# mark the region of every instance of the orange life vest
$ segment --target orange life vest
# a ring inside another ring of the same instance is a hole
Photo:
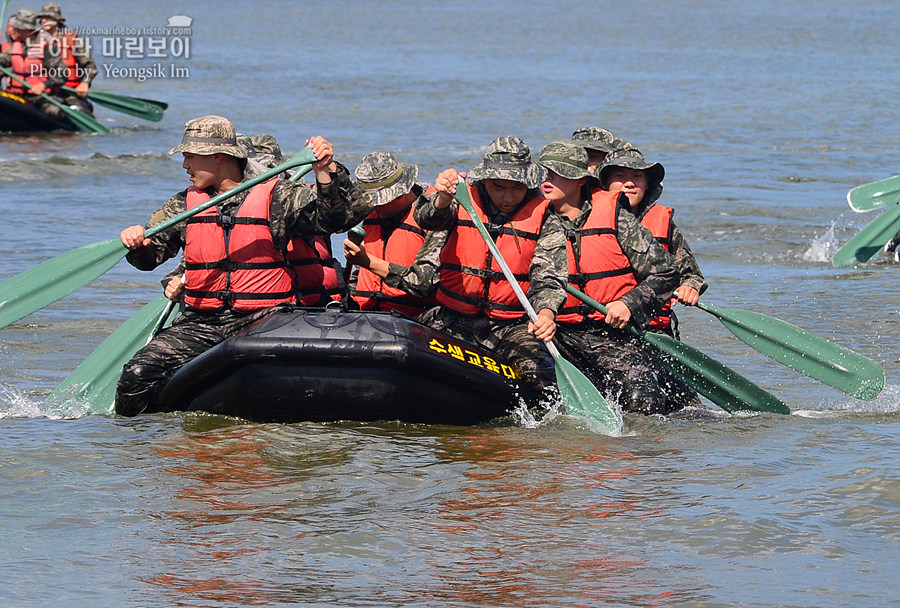
[[[575,235],[567,233],[567,250],[569,269],[569,284],[602,303],[608,303],[619,299],[638,284],[632,267],[618,242],[618,206],[619,192],[611,192],[598,189],[591,189],[591,211],[585,223],[580,229],[580,256],[576,258],[574,250]],[[569,294],[557,317],[557,323],[578,324],[587,317],[600,322],[605,316]]]
[[[440,283],[436,298],[439,303],[463,314],[473,315],[483,312],[493,319],[509,320],[523,317],[526,313],[516,295],[467,212],[460,205],[457,227],[450,235],[440,254]],[[491,233],[502,256],[509,266],[523,291],[527,294],[530,284],[529,272],[538,237],[550,202],[541,197],[535,197],[523,203],[515,212],[510,221],[501,226],[490,226],[478,190],[467,185],[474,208]]]
[[[13,78],[7,78],[6,92],[18,95],[26,95],[30,87],[47,80],[43,60],[45,43],[39,42],[31,45],[26,48],[21,41],[11,42],[11,68],[15,75],[28,83],[29,87],[27,88]],[[4,43],[3,51],[10,47],[10,43]]]
[[[672,225],[671,220],[674,210],[669,207],[656,204],[647,209],[639,222],[652,233],[655,238],[667,251],[671,251],[672,239],[671,229]],[[663,307],[660,315],[649,322],[649,328],[668,330],[671,326],[671,301],[667,301]]]
[[[403,214],[398,224],[396,218],[382,219],[374,212],[365,219],[362,224],[366,232],[363,243],[368,253],[392,263],[407,266],[411,264],[423,243],[426,232],[414,221],[414,204]],[[416,316],[434,305],[434,301],[415,297],[398,288],[383,284],[383,279],[365,268],[360,268],[353,297],[362,310],[380,310],[387,311],[396,310],[408,316]]]
[[[274,245],[270,225],[270,209],[273,191],[278,179],[273,179],[252,188],[232,219],[222,216],[215,206],[201,212],[187,220],[185,252],[185,303],[192,308],[202,310],[219,310],[227,306],[238,311],[254,311],[285,303],[294,303],[293,277],[285,257]],[[186,206],[189,210],[211,198],[203,191],[191,186],[187,192]]]
[[[81,80],[78,76],[78,68],[75,56],[73,51],[75,43],[76,34],[73,32],[67,32],[58,37],[59,51],[60,58],[67,68],[67,80],[63,86],[75,88],[80,84]]]
[[[344,286],[342,276],[338,273],[339,263],[333,256],[330,239],[323,235],[315,235],[309,240],[302,238],[294,238],[287,244],[286,257],[295,277],[295,285],[301,306],[322,307],[332,301],[341,301]]]

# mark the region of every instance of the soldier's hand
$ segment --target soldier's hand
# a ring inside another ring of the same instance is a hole
[[[46,91],[46,85],[42,82],[38,82],[31,86],[30,93],[36,95],[40,95]]]
[[[454,168],[449,168],[440,173],[435,180],[435,188],[438,194],[434,200],[434,204],[437,209],[442,209],[448,207],[452,201],[459,183],[459,173]]]
[[[529,322],[528,327],[528,332],[533,334],[539,339],[548,342],[555,336],[556,328],[555,318],[553,312],[548,309],[542,309],[537,315],[537,322]]]
[[[132,250],[149,245],[151,241],[150,239],[145,237],[144,227],[140,225],[134,225],[123,230],[120,235],[121,241],[127,248]]]
[[[85,82],[81,82],[75,87],[76,93],[79,97],[83,98],[87,97],[89,90],[89,83]]]
[[[369,257],[366,252],[364,245],[362,243],[358,244],[347,238],[345,238],[343,244],[344,254],[347,261],[355,265],[365,268],[369,267]]]
[[[607,314],[605,317],[605,322],[609,325],[617,329],[622,329],[626,327],[631,318],[631,313],[627,306],[620,300],[617,300],[606,304]]]
[[[685,284],[678,287],[675,294],[678,301],[685,305],[692,306],[696,305],[699,299],[699,291],[692,287]]]
[[[184,284],[185,282],[183,274],[178,276],[172,277],[165,288],[164,293],[167,298],[175,302],[180,301],[185,289]]]

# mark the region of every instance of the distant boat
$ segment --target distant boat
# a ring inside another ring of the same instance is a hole
[[[70,122],[57,120],[40,111],[19,96],[0,91],[0,132],[11,132],[15,133],[30,132],[45,132],[57,130],[75,131],[76,127]]]
[[[509,366],[496,360],[490,352],[460,341],[401,316],[384,312],[336,311],[314,311],[295,309],[271,314],[189,362],[170,379],[159,397],[162,411],[198,410],[263,422],[398,420],[411,423],[473,425],[512,415],[519,402],[516,374]]]

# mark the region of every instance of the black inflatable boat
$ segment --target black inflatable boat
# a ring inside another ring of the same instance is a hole
[[[198,410],[263,422],[395,420],[430,424],[473,425],[509,415],[518,403],[515,371],[484,350],[458,341],[405,318],[386,313],[294,310],[273,313],[190,362],[171,378],[160,396],[162,410]]]
[[[53,119],[26,102],[21,97],[0,91],[0,132],[43,132],[57,130],[75,131],[76,127],[71,123]]]

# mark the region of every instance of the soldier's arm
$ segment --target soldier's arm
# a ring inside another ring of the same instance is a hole
[[[434,297],[439,283],[440,254],[449,237],[449,231],[429,231],[418,253],[410,266],[404,266],[389,262],[387,275],[384,279],[385,284],[402,290],[411,295],[427,299]]]
[[[696,290],[701,294],[705,292],[708,286],[696,260],[683,234],[676,225],[672,221],[670,230],[672,243],[671,248],[671,252],[674,258],[675,264],[681,275],[680,285],[686,285]]]
[[[178,255],[179,251],[183,248],[185,230],[183,222],[151,236],[150,245],[131,250],[126,256],[127,261],[140,270],[153,270],[167,260]],[[186,210],[186,190],[170,198],[163,207],[154,212],[149,222],[145,225],[147,229]]]
[[[537,312],[546,308],[556,314],[566,299],[565,285],[568,281],[568,262],[565,237],[563,227],[558,217],[550,212],[545,219],[540,232],[529,272],[530,284],[527,298]]]

